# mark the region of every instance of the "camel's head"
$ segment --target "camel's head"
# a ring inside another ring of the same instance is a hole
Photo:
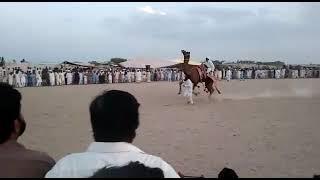
[[[184,57],[184,63],[187,63],[187,65],[190,59],[190,52],[183,50],[181,50],[182,53]]]
[[[183,50],[181,50],[182,54],[185,56],[190,56],[190,52]]]

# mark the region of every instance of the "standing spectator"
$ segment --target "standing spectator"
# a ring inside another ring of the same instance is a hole
[[[170,68],[167,72],[168,72],[167,77],[169,82],[173,81],[172,80],[172,72]]]
[[[82,85],[83,83],[83,77],[84,79],[83,75],[83,71],[84,70],[80,69],[79,74],[79,85]]]
[[[52,70],[49,70],[49,76],[50,82],[50,86],[55,86],[55,76]]]
[[[26,148],[21,144],[17,142],[18,138],[23,134],[26,127],[26,123],[21,113],[21,95],[18,91],[14,89],[9,84],[0,83],[0,115],[1,113],[0,124],[0,177],[5,178],[43,178],[48,171],[52,168],[54,164],[54,160],[45,153],[32,150]]]
[[[228,82],[230,81],[232,77],[232,73],[229,67],[226,73],[226,78]]]
[[[32,70],[31,79],[31,83],[32,85],[31,86],[35,87],[36,85],[36,70]]]
[[[151,74],[149,68],[146,73],[147,82],[150,83],[151,81]]]
[[[70,70],[67,70],[66,77],[66,79],[67,85],[71,85],[72,83],[73,78],[72,74]]]
[[[8,84],[12,86],[14,85],[14,73],[12,72],[10,72],[8,78]]]
[[[32,87],[33,83],[32,82],[31,72],[29,71],[27,71],[27,79],[28,79],[27,83],[28,81],[27,85],[28,87]]]
[[[36,86],[38,87],[42,85],[42,79],[41,75],[39,71],[37,71],[36,74]]]
[[[78,69],[75,69],[73,76],[74,79],[72,80],[74,80],[73,83],[73,84],[78,85],[80,80],[80,78],[79,74]]]
[[[86,70],[83,74],[83,84],[86,85],[88,84],[88,73]]]

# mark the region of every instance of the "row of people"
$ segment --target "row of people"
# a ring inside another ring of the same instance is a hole
[[[20,69],[17,69],[5,71],[2,69],[0,72],[0,82],[5,82],[16,87],[47,86],[85,84],[93,84],[116,83],[146,82],[157,81],[176,81],[180,80],[182,72],[177,70],[169,69],[163,69],[151,71],[139,70],[141,69],[133,70],[116,70],[112,69],[96,70],[85,70],[77,68],[64,70],[60,69],[56,69],[52,70],[47,68],[43,69],[39,69],[29,70],[28,72],[24,72]]]
[[[292,79],[301,78],[320,78],[320,71],[318,70],[313,70],[309,69],[305,70],[305,69],[300,70],[286,69],[275,69],[271,70],[267,69],[233,69],[229,68],[226,70],[220,70],[222,71],[216,70],[215,72],[215,76],[219,79],[227,79],[225,80],[229,81],[232,79],[275,79],[294,78]]]

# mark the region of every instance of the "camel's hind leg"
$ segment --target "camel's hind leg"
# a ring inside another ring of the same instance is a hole
[[[218,94],[222,94],[218,87],[216,82],[214,80],[213,85],[216,90],[217,90]]]
[[[193,87],[193,94],[196,96],[198,96],[199,93],[195,92],[195,88],[199,86],[195,85]]]
[[[209,93],[209,97],[210,99],[214,91],[213,84],[214,83],[210,83],[206,85],[206,87]]]

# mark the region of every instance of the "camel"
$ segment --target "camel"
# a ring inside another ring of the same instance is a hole
[[[200,86],[198,86],[198,83],[205,83],[205,87],[204,91],[208,92],[211,94],[209,95],[210,97],[213,93],[216,89],[219,94],[222,94],[217,85],[217,80],[213,77],[206,75],[205,67],[204,64],[201,64],[201,66],[193,66],[188,64],[190,59],[190,52],[184,51],[186,50],[181,50],[182,53],[184,57],[184,62],[182,68],[183,73],[185,74],[185,78],[184,80],[190,79],[192,82],[194,86],[193,87],[193,92],[195,88],[196,87],[200,88]],[[177,94],[181,94],[181,87],[182,81],[180,81],[179,86],[179,93]],[[198,93],[192,92],[196,95],[200,94]]]

